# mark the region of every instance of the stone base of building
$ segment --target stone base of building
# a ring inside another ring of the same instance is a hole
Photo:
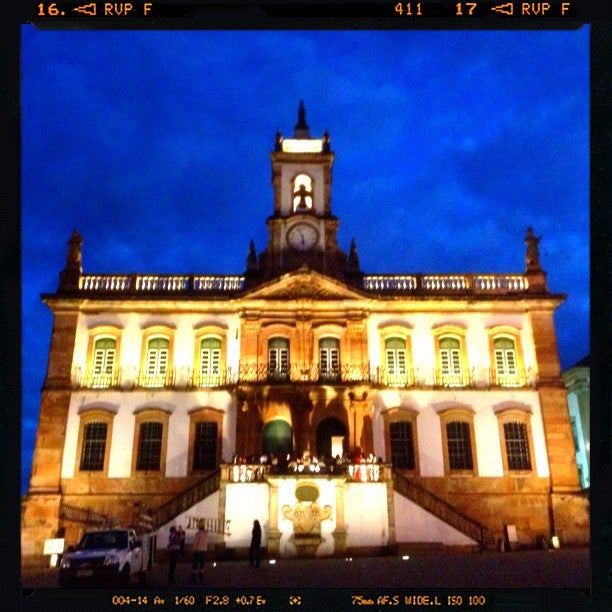
[[[299,477],[287,475],[273,478],[271,482],[229,483],[225,481],[216,496],[212,495],[171,521],[175,524],[195,530],[191,515],[227,521],[233,535],[220,535],[210,553],[219,558],[240,557],[247,554],[253,519],[258,517],[264,530],[264,544],[271,556],[355,556],[432,551],[474,551],[479,549],[478,543],[451,529],[440,514],[437,518],[411,501],[401,513],[391,482],[348,482],[336,475]],[[432,478],[407,477],[456,510],[483,525],[488,532],[488,548],[492,550],[515,550],[551,547],[552,536],[557,536],[561,547],[588,546],[590,539],[589,501],[587,492],[569,491],[550,494],[550,479],[532,477],[502,478]],[[49,560],[42,555],[45,540],[63,537],[67,546],[78,542],[83,533],[97,525],[67,518],[63,510],[66,505],[110,517],[113,524],[133,525],[135,513],[144,507],[153,508],[173,497],[170,493],[110,492],[88,495],[61,495],[57,493],[38,493],[25,496],[22,507],[22,553],[25,563],[45,567]],[[318,524],[321,529],[321,546],[315,550],[293,549],[297,518],[310,508],[311,502],[298,496],[306,483],[317,500]],[[162,529],[157,542],[162,551],[167,538]],[[517,534],[512,543],[508,539],[509,527]]]

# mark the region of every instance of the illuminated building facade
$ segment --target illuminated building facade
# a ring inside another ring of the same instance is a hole
[[[274,199],[267,247],[258,255],[252,242],[243,275],[89,275],[82,272],[82,237],[74,231],[57,292],[42,297],[54,315],[47,374],[44,384],[30,487],[23,506],[23,555],[40,555],[44,539],[62,535],[72,544],[86,527],[108,519],[125,524],[146,513],[164,536],[170,523],[195,528],[195,518],[209,518],[219,530],[216,547],[238,551],[247,548],[253,519],[260,519],[271,555],[327,555],[438,546],[491,549],[516,530],[514,545],[534,546],[543,537],[559,536],[564,543],[588,542],[588,502],[580,489],[565,389],[558,359],[553,314],[565,296],[550,293],[539,261],[538,238],[528,229],[525,273],[504,274],[364,274],[354,241],[346,253],[337,243],[338,223],[331,206],[332,153],[329,136],[311,137],[302,104],[292,139],[278,133],[271,157]]]

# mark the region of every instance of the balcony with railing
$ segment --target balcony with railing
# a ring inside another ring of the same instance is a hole
[[[315,478],[319,476],[342,476],[349,482],[362,483],[383,482],[391,478],[392,469],[390,464],[376,461],[370,461],[339,463],[331,459],[325,461],[314,458],[305,460],[297,459],[280,462],[276,459],[274,464],[269,463],[269,457],[265,463],[238,463],[221,465],[221,479],[231,483],[254,483],[266,481],[270,476],[277,477],[282,476]]]
[[[291,363],[284,369],[273,368],[268,364],[242,363],[236,368],[228,367],[209,374],[185,367],[169,369],[164,373],[154,374],[132,367],[115,368],[111,373],[96,373],[76,367],[72,371],[72,386],[76,388],[97,389],[170,389],[184,390],[220,388],[243,383],[281,385],[305,383],[313,384],[345,385],[366,383],[379,388],[413,389],[444,388],[460,389],[489,388],[527,388],[537,386],[537,376],[533,369],[521,369],[509,374],[485,367],[475,367],[452,374],[437,368],[425,368],[407,369],[401,372],[367,364],[342,364],[336,369],[323,368],[318,363]]]
[[[145,370],[137,370],[137,368],[127,366],[113,369],[112,373],[97,373],[77,367],[72,369],[72,386],[76,388],[101,389],[128,389],[137,388],[162,389],[175,388],[177,384],[177,369],[169,369],[161,373],[152,373]]]

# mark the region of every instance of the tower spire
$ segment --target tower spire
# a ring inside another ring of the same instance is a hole
[[[258,259],[254,241],[251,239],[248,255],[246,260],[245,283],[245,288],[250,288],[256,286],[260,281],[261,277]]]
[[[298,111],[298,120],[295,126],[294,138],[301,139],[306,139],[311,137],[309,132],[309,128],[306,122],[306,112],[303,100],[300,100]]]

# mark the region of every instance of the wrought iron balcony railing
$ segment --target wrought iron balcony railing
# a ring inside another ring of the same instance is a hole
[[[175,376],[175,370],[171,369],[161,373],[152,373],[145,371],[141,371],[136,382],[136,386],[146,388],[170,388],[175,386],[176,377]]]
[[[341,364],[337,367],[325,367],[317,363],[291,363],[285,368],[274,368],[267,364],[248,363],[240,364],[237,374],[238,382],[266,382],[272,384],[282,384],[290,382],[308,382],[337,383],[371,381],[373,377],[369,364]]]
[[[513,373],[499,373],[494,369],[489,370],[489,385],[492,387],[514,387],[518,388],[535,386],[537,379],[533,370],[530,368],[528,369],[520,369]]]
[[[373,367],[368,364],[341,364],[336,368],[325,368],[316,363],[291,363],[284,369],[272,367],[268,364],[242,363],[236,368],[227,367],[212,373],[204,373],[185,367],[170,369],[161,374],[153,374],[130,367],[116,368],[110,373],[95,373],[75,366],[72,375],[72,386],[76,388],[103,389],[124,389],[141,388],[156,389],[173,388],[182,389],[226,387],[240,383],[258,383],[276,385],[303,383],[338,384],[366,383],[376,386],[402,389],[415,388],[517,388],[534,387],[537,383],[537,376],[532,369],[518,370],[513,374],[499,374],[496,370],[483,367],[466,368],[457,373],[449,373],[439,369],[415,368],[400,372],[382,367]]]
[[[89,370],[86,370],[84,374],[81,373],[81,369],[77,367],[74,378],[79,386],[95,389],[114,388],[119,385],[119,375],[120,373],[118,368],[113,368],[111,372],[106,372],[102,373]]]
[[[466,369],[458,372],[448,372],[441,369],[434,369],[434,385],[437,387],[453,387],[457,388],[474,386],[477,378],[474,376],[474,372]]]

